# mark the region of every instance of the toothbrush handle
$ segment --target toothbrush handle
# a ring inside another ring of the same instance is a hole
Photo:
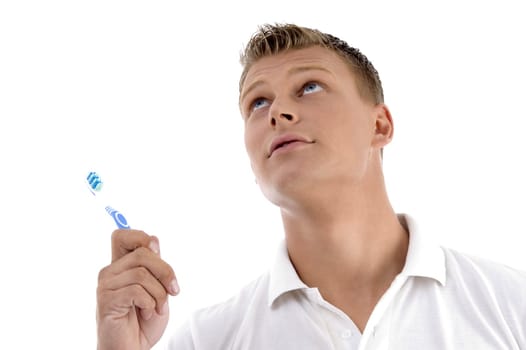
[[[124,215],[117,210],[109,206],[105,208],[108,213],[114,220],[116,224],[119,229],[130,229],[130,227]]]

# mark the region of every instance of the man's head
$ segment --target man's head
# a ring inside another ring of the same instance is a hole
[[[355,76],[358,87],[361,97],[375,104],[379,104],[384,102],[384,96],[381,81],[377,71],[369,60],[357,49],[350,46],[344,41],[330,34],[320,32],[319,30],[297,26],[292,24],[276,25],[263,25],[259,29],[252,37],[243,52],[240,59],[243,69],[239,84],[240,93],[248,71],[254,63],[263,57],[274,55],[286,51],[305,48],[313,46],[320,46],[332,50],[343,58],[348,64]]]
[[[312,30],[289,25],[263,26],[249,43],[242,59],[245,67],[240,83],[240,108],[245,124],[245,142],[252,167],[261,189],[269,200],[282,208],[311,201],[317,196],[333,197],[343,190],[358,191],[367,195],[383,184],[380,162],[381,148],[391,141],[393,127],[390,114],[383,102],[383,94],[377,72],[362,54],[335,37]]]

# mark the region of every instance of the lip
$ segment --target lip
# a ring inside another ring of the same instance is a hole
[[[278,149],[285,144],[293,142],[311,143],[315,142],[302,136],[294,134],[284,134],[274,138],[271,143],[268,152],[268,158],[270,158],[276,149]]]

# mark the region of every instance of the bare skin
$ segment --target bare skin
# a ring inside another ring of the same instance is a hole
[[[255,63],[249,71],[242,90],[240,104],[245,124],[245,143],[258,184],[266,197],[281,208],[289,255],[300,277],[307,285],[318,288],[325,299],[345,312],[362,332],[375,305],[404,265],[408,242],[407,233],[397,219],[387,197],[382,171],[380,150],[391,141],[393,130],[392,118],[387,106],[373,104],[359,94],[352,72],[339,56],[325,49],[312,47],[264,58]],[[168,322],[167,297],[178,293],[175,276],[171,267],[160,258],[158,239],[141,231],[117,230],[112,237],[112,263],[100,271],[97,295],[98,349],[149,349],[159,340]],[[273,148],[280,136],[294,140],[283,147]]]
[[[335,53],[320,47],[312,47],[261,58],[249,70],[241,92],[240,105],[245,124],[245,143],[257,181],[264,195],[281,209],[289,255],[301,279],[309,286],[318,288],[325,299],[346,313],[362,332],[374,307],[404,265],[408,244],[408,235],[390,204],[385,188],[381,160],[381,149],[391,141],[393,133],[393,122],[387,106],[370,102],[360,94],[352,72],[344,61]],[[271,145],[285,135],[299,140],[273,152]]]
[[[161,259],[158,239],[141,231],[133,230],[115,230],[112,236],[112,263],[100,271],[97,292],[97,324],[98,346],[99,350],[109,349],[138,350],[150,349],[159,340],[167,325],[169,316],[168,296],[177,294],[179,290],[173,269]]]

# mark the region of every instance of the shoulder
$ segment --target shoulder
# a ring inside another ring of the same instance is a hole
[[[234,323],[239,321],[244,315],[247,307],[251,305],[265,303],[267,303],[269,274],[264,274],[246,285],[235,295],[225,301],[196,311],[192,317],[193,321],[201,326],[209,327],[213,327],[220,323],[224,327],[226,323]]]
[[[466,308],[468,304],[477,305],[478,312],[490,314],[503,320],[514,334],[521,334],[516,337],[526,342],[526,298],[524,297],[526,289],[526,272],[485,258],[459,252],[452,249],[443,248],[446,259],[446,289],[455,295],[462,296]]]
[[[494,287],[503,292],[516,293],[523,292],[526,287],[526,272],[486,258],[460,252],[453,249],[443,248],[446,259],[446,266],[448,277],[455,278],[461,277],[465,280],[486,284]]]
[[[257,310],[268,303],[268,292],[269,274],[265,273],[244,286],[239,292],[230,298],[222,302],[195,311],[183,325],[173,336],[170,343],[170,349],[202,349],[213,348],[229,348],[230,343],[235,337],[247,314],[247,310]]]

